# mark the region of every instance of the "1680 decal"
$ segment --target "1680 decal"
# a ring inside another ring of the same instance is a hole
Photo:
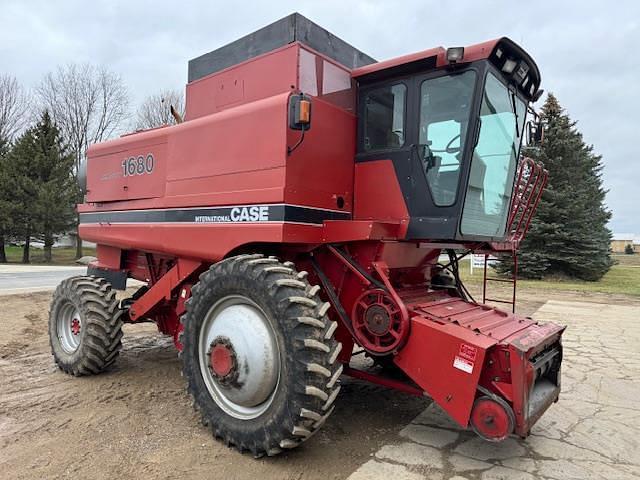
[[[141,155],[134,157],[130,157],[122,161],[122,171],[124,177],[139,175],[150,174],[153,172],[155,161],[153,155],[150,153],[145,157]]]

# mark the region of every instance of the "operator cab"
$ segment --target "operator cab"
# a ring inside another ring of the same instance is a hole
[[[528,104],[540,98],[540,75],[534,62],[524,51],[509,39],[504,38],[465,49],[460,48],[445,50],[440,48],[356,69],[353,75],[358,82],[358,145],[357,162],[392,161],[410,217],[407,239],[490,241],[504,240],[520,148],[525,129]]]

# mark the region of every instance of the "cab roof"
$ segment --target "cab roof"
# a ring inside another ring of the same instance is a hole
[[[388,77],[401,75],[414,71],[430,68],[448,67],[450,63],[447,59],[447,49],[441,46],[433,48],[356,68],[352,70],[352,77],[361,82],[376,81]],[[534,98],[539,88],[541,79],[539,69],[528,53],[514,42],[507,37],[503,37],[464,47],[464,57],[455,65],[463,65],[471,62],[488,59],[500,69],[508,57],[527,64],[529,80],[528,84],[535,87],[533,91],[529,89],[523,91],[527,97]]]

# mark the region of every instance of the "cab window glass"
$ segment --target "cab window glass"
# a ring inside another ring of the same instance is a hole
[[[460,162],[463,154],[469,121],[476,75],[474,71],[468,71],[463,73],[444,76],[426,80],[420,86],[420,117],[419,134],[420,154],[433,200],[436,206],[449,206],[455,203],[461,167]]]
[[[477,145],[473,153],[470,173],[461,224],[462,234],[502,237],[505,232],[520,145],[520,139],[524,129],[526,117],[526,104],[491,73],[487,76],[480,114],[481,126]]]
[[[369,91],[364,98],[364,150],[368,151],[398,148],[405,144],[405,108],[406,88],[404,84],[397,84],[382,87]]]

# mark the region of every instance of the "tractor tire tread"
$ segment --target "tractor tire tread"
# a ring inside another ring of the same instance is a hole
[[[292,262],[282,262],[276,258],[255,254],[231,257],[213,265],[200,275],[199,281],[191,288],[192,296],[186,304],[186,311],[181,320],[185,330],[181,333],[183,372],[188,390],[194,401],[194,408],[200,413],[202,424],[210,428],[213,436],[242,452],[251,452],[254,457],[272,456],[299,445],[315,433],[330,414],[340,388],[338,380],[343,366],[335,360],[342,346],[334,339],[335,327],[327,315],[329,305],[320,298],[320,287],[309,284],[306,272],[297,272]],[[265,293],[265,298],[272,299],[269,305],[270,317],[285,344],[282,353],[286,359],[286,367],[281,370],[282,380],[288,386],[277,391],[270,407],[263,415],[244,423],[224,413],[214,401],[204,385],[198,359],[198,336],[205,312],[228,283],[244,282]]]
[[[93,276],[77,276],[64,280],[54,292],[49,313],[49,337],[52,354],[58,367],[67,374],[78,376],[101,373],[114,363],[122,346],[122,311],[111,284],[105,279]],[[57,333],[57,316],[62,305],[71,302],[81,316],[81,338],[77,349],[72,353],[66,352],[61,346]]]

